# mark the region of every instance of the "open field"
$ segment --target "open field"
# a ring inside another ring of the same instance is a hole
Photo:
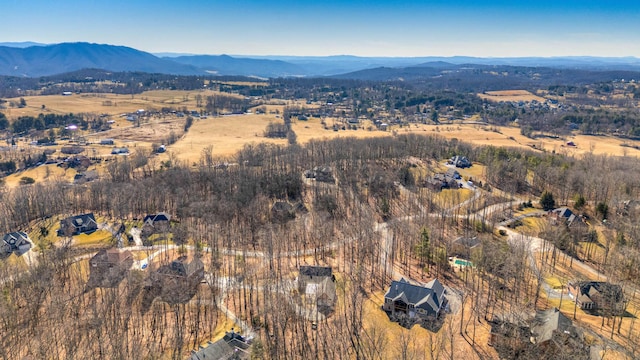
[[[113,116],[129,112],[134,112],[140,109],[151,110],[159,110],[163,107],[172,107],[181,109],[186,106],[189,110],[196,110],[196,96],[200,95],[204,98],[217,92],[209,90],[182,91],[178,90],[156,90],[132,95],[95,93],[77,94],[66,96],[60,95],[24,96],[27,106],[23,108],[8,108],[3,111],[8,118],[12,119],[22,116],[37,116],[41,113],[52,113],[57,114],[80,113],[108,114]],[[226,92],[224,96],[235,96]]]
[[[138,141],[145,147],[154,142],[160,143],[172,131],[179,134],[185,119],[172,117],[150,120],[137,128],[119,115],[141,109],[151,110],[169,106],[179,109],[186,108],[190,110],[197,109],[196,95],[204,97],[216,93],[210,90],[186,91],[157,90],[134,95],[100,94],[76,94],[69,96],[56,95],[24,97],[28,105],[24,108],[9,108],[2,111],[11,119],[25,115],[36,116],[41,113],[79,113],[108,114],[115,122],[112,130],[93,134],[81,134],[93,143],[105,138],[113,138],[121,142],[116,145],[130,145]],[[380,131],[366,121],[360,125],[358,130],[332,130],[334,119],[325,119],[328,129],[324,128],[320,119],[311,117],[306,121],[294,121],[292,128],[296,132],[298,142],[303,144],[312,139],[319,139],[352,136],[360,138],[386,136],[395,133],[435,134],[448,138],[456,138],[478,145],[487,145],[528,148],[577,155],[586,153],[634,156],[640,154],[640,150],[620,145],[637,145],[632,141],[606,136],[575,135],[564,139],[548,137],[533,139],[522,136],[518,127],[485,126],[474,124],[453,124],[433,125],[413,124],[407,127],[391,126],[388,131]],[[281,121],[277,113],[281,114],[285,105],[315,107],[304,102],[283,101],[277,102],[270,101],[273,105],[266,105],[267,114],[259,115],[249,114],[196,120],[190,132],[170,148],[178,158],[193,161],[198,158],[205,147],[212,145],[214,155],[226,157],[232,155],[246,144],[265,141],[277,144],[287,144],[285,139],[265,139],[262,134],[269,122]],[[480,95],[502,99],[544,99],[523,90],[489,92]],[[95,149],[100,156],[111,147],[100,147]],[[577,146],[566,146],[569,141]]]
[[[23,171],[9,175],[4,180],[6,186],[11,187],[15,187],[20,184],[21,178],[26,177],[33,178],[37,182],[45,180],[50,181],[55,180],[72,181],[76,173],[75,169],[64,169],[53,164],[49,164],[47,165],[43,165]]]
[[[526,90],[504,90],[502,91],[487,91],[483,93],[478,94],[479,97],[486,100],[498,102],[503,101],[513,101],[517,102],[522,101],[529,102],[535,100],[543,103],[546,99],[542,97],[536,95]]]

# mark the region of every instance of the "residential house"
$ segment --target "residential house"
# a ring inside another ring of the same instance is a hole
[[[316,308],[325,315],[333,311],[336,299],[335,277],[332,273],[332,267],[310,266],[301,266],[299,270],[299,275],[297,281],[299,294],[304,295],[307,304],[315,304]]]
[[[327,166],[317,166],[310,170],[304,172],[305,178],[311,178],[317,181],[331,183],[335,183],[335,179],[333,175],[333,171],[331,167]]]
[[[424,186],[432,189],[435,191],[440,191],[443,189],[457,189],[461,187],[461,186],[456,178],[454,173],[447,172],[446,174],[438,173],[431,177],[425,179]]]
[[[612,284],[607,282],[587,281],[581,282],[570,282],[568,285],[569,294],[579,307],[584,310],[602,310],[617,313],[624,311],[626,303],[621,285]]]
[[[543,311],[538,311],[531,323],[531,342],[536,345],[539,354],[542,359],[556,358],[558,354],[564,354],[565,358],[578,359],[590,359],[590,351],[589,346],[585,344],[584,339],[583,331],[574,325],[570,319],[564,315],[557,308],[553,308]]]
[[[87,288],[96,288],[94,287],[110,288],[117,287],[120,282],[126,277],[134,262],[133,254],[129,251],[115,248],[101,250],[89,260],[90,268],[90,276],[87,284]]]
[[[557,359],[559,354],[563,354],[564,358],[579,359],[589,359],[590,350],[584,341],[583,331],[574,325],[570,319],[562,314],[557,308],[537,312],[534,317],[527,320],[512,316],[507,320],[497,316],[490,322],[491,326],[489,345],[494,347],[501,358],[516,358],[520,354],[526,354],[539,359]]]
[[[482,245],[481,240],[476,236],[471,237],[459,237],[455,239],[451,243],[451,254],[462,257],[466,259],[470,259],[473,252],[479,251]]]
[[[152,234],[157,233],[168,232],[170,229],[170,223],[171,217],[168,213],[160,212],[155,214],[150,214],[144,217],[143,222],[142,232],[143,236],[148,236]]]
[[[398,281],[393,281],[390,287],[384,296],[385,300],[383,305],[383,309],[390,314],[392,318],[403,317],[407,317],[412,320],[434,320],[438,318],[446,303],[445,290],[442,284],[436,278],[425,285],[414,284],[402,278]]]
[[[161,266],[158,270],[152,273],[147,281],[146,287],[150,293],[157,295],[164,301],[170,304],[178,304],[188,302],[196,293],[199,285],[204,279],[204,264],[197,256],[190,259],[186,256],[182,256],[169,264]]]
[[[128,155],[129,153],[129,149],[125,147],[117,147],[112,149],[111,154],[116,155]]]
[[[456,180],[461,180],[462,178],[459,172],[456,170],[452,168],[450,168],[446,171],[445,176],[448,178]]]
[[[94,216],[93,213],[84,214],[70,217],[64,219],[60,221],[60,228],[57,232],[57,236],[70,236],[82,234],[88,234],[92,233],[98,229],[98,225]]]
[[[551,219],[554,224],[566,224],[570,228],[586,228],[587,226],[582,217],[573,213],[569,208],[565,207],[561,207],[553,210],[549,213]]]
[[[74,177],[74,184],[79,185],[88,182],[96,180],[99,177],[97,171],[93,170],[89,171],[81,172],[78,172]]]
[[[464,168],[471,167],[472,163],[468,160],[468,158],[464,156],[460,156],[456,155],[450,159],[449,163],[459,168]]]
[[[28,235],[24,232],[10,232],[12,233],[5,234],[0,242],[0,258],[5,258],[9,256],[13,253],[17,255],[21,255],[25,253],[31,249],[32,243]]]
[[[192,351],[189,360],[237,360],[250,359],[250,340],[233,331],[233,328],[231,332],[227,332],[223,338],[215,342],[209,342],[206,347],[202,347],[197,351]]]
[[[112,139],[103,139],[100,141],[100,145],[114,145],[114,140]]]

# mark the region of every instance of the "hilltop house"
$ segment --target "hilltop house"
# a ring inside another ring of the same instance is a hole
[[[308,266],[301,266],[299,272],[297,282],[299,294],[304,295],[307,304],[315,305],[321,313],[327,314],[332,311],[336,300],[336,296],[335,277],[332,273],[332,267]]]
[[[584,281],[582,282],[570,282],[568,285],[569,294],[579,307],[584,310],[597,310],[597,309],[619,313],[624,311],[626,304],[623,291],[620,285],[611,284],[607,282]]]
[[[82,234],[90,234],[98,229],[98,225],[94,216],[93,213],[86,213],[88,214],[83,214],[66,218],[60,221],[60,227],[56,234],[59,236],[70,236]]]
[[[120,282],[126,277],[134,262],[133,255],[130,251],[113,248],[101,250],[89,260],[90,268],[90,276],[87,285],[88,288],[100,287],[107,288],[117,287]]]
[[[5,234],[0,242],[0,258],[5,258],[9,256],[13,253],[17,255],[21,255],[29,251],[32,246],[31,240],[30,240],[28,235],[24,232],[13,232],[11,233]]]
[[[446,303],[445,290],[442,284],[436,278],[424,286],[411,283],[403,278],[398,281],[393,281],[384,298],[383,310],[391,314],[391,318],[406,317],[413,321],[426,320],[437,320]]]

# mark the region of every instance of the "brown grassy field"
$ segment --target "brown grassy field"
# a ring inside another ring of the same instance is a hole
[[[541,102],[543,102],[547,99],[536,95],[526,90],[505,90],[503,91],[487,91],[483,93],[479,93],[478,96],[483,99],[486,100],[498,102],[503,101],[511,101],[520,102],[518,101],[530,102],[534,100]]]
[[[108,114],[114,116],[129,112],[134,112],[139,109],[152,110],[159,110],[163,107],[181,108],[186,107],[190,110],[197,109],[196,96],[200,95],[204,98],[217,92],[210,90],[195,90],[191,91],[171,90],[155,90],[132,95],[92,93],[82,94],[74,94],[70,96],[55,95],[39,96],[24,96],[27,106],[23,108],[8,108],[3,111],[8,118],[12,119],[22,116],[36,116],[41,113],[52,113],[57,114],[80,113]],[[226,96],[241,96],[225,93]],[[7,99],[15,101],[18,99]]]

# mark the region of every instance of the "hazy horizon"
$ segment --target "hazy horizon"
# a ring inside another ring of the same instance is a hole
[[[228,54],[239,56],[321,56],[348,55],[368,57],[439,57],[462,56],[499,58],[504,57],[555,57],[578,56],[615,57],[640,57],[640,7],[630,2],[577,1],[571,0],[560,2],[544,0],[524,4],[503,0],[488,0],[481,5],[476,1],[365,1],[361,0],[313,2],[282,0],[265,3],[254,0],[243,0],[228,2],[195,0],[180,2],[164,0],[65,1],[51,2],[43,0],[24,1],[10,0],[3,7],[6,31],[0,42],[32,41],[42,43],[80,42],[101,43],[126,46],[153,53]]]

